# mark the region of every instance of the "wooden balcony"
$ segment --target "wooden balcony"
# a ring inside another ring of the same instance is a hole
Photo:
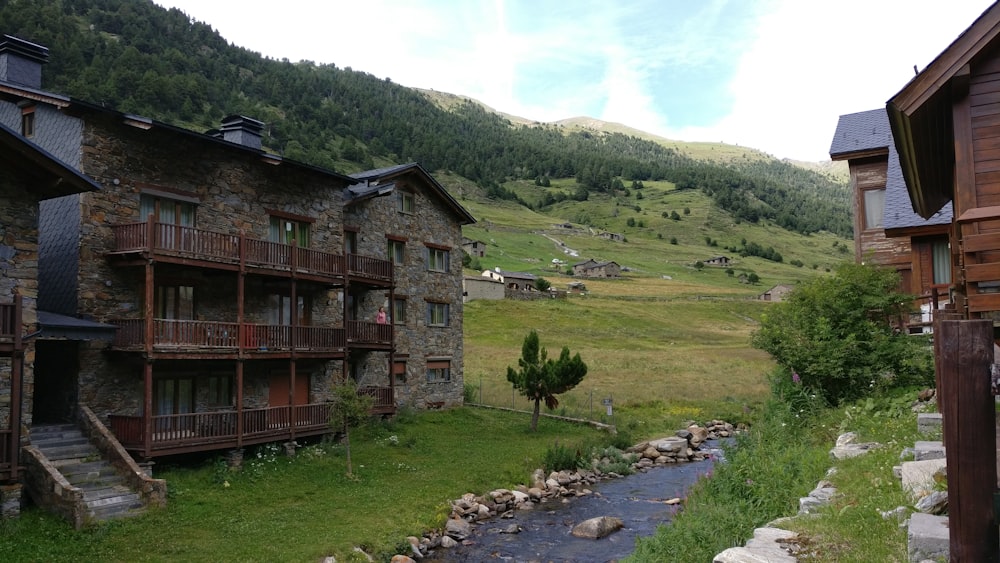
[[[128,263],[128,257],[138,257],[202,267],[246,271],[265,275],[292,276],[329,283],[340,283],[348,275],[354,280],[379,285],[391,285],[393,278],[392,261],[351,254],[346,261],[344,256],[292,245],[251,238],[244,235],[217,232],[191,227],[147,221],[112,226],[114,239],[113,248],[107,255],[112,259]]]
[[[365,395],[373,398],[373,402],[369,412],[374,415],[379,415],[394,414],[396,410],[394,395],[394,389],[390,387],[365,386],[358,388],[357,395]]]
[[[387,349],[390,348],[393,342],[393,326],[390,324],[380,324],[371,322],[359,321],[348,321],[346,324],[346,336],[348,345],[354,348]]]
[[[330,427],[331,405],[327,403],[245,409],[241,412],[233,410],[152,416],[149,435],[145,433],[145,418],[141,416],[110,415],[109,422],[111,430],[126,449],[148,457],[153,457],[191,452],[233,448],[275,441],[288,441],[296,438],[329,433],[338,430]],[[372,410],[372,414],[390,414],[396,411],[391,389],[372,387],[360,391],[377,398]],[[242,434],[237,423],[242,419]]]
[[[323,354],[343,354],[346,345],[344,329],[331,327],[268,325],[211,321],[153,319],[151,348],[156,352],[189,354],[226,353],[237,353],[272,354],[293,352]],[[116,349],[128,351],[147,350],[146,319],[121,319],[108,322],[119,327],[112,345]]]

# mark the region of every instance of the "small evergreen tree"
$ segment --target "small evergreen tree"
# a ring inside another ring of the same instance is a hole
[[[534,406],[531,423],[531,430],[536,432],[540,409],[540,404],[544,399],[547,409],[555,409],[558,405],[557,395],[570,390],[580,383],[587,373],[587,367],[578,353],[571,358],[568,347],[563,347],[558,360],[549,359],[545,348],[540,347],[539,338],[536,331],[532,330],[525,338],[522,348],[522,356],[518,360],[519,370],[515,371],[512,367],[508,367],[507,379],[520,394],[534,401]]]

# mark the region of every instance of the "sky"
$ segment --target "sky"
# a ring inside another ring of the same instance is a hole
[[[719,142],[755,148],[779,158],[809,161],[829,161],[829,149],[839,115],[880,108],[914,76],[914,67],[922,70],[993,3],[986,0],[479,0],[153,0],[161,6],[180,9],[195,20],[209,24],[231,43],[274,59],[303,60],[361,71],[404,85],[470,97],[504,113],[544,122],[584,116],[622,124],[673,140]]]

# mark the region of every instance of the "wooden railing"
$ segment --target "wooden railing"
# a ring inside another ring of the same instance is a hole
[[[394,276],[393,269],[393,263],[387,260],[383,260],[356,254],[347,254],[347,266],[348,272],[351,276],[387,282],[391,282]]]
[[[392,325],[361,321],[347,321],[346,325],[347,329],[347,341],[353,344],[375,344],[386,345],[392,343],[393,334]]]
[[[345,347],[345,332],[342,328],[307,326],[293,327],[280,325],[264,325],[244,323],[242,327],[243,334],[242,343],[239,336],[241,327],[238,323],[211,321],[153,319],[153,347],[173,347],[189,349],[235,350],[239,349],[260,351],[283,350],[339,350]],[[145,319],[121,319],[107,321],[118,327],[113,346],[121,348],[131,348],[145,346]]]
[[[190,445],[209,445],[215,442],[230,442],[237,437],[237,410],[152,416],[152,449]],[[294,406],[278,406],[243,410],[243,438],[270,437],[277,439],[291,436],[293,419],[295,431],[323,430],[329,426],[330,416],[330,404],[323,403]],[[109,420],[111,430],[126,448],[134,449],[144,445],[144,418],[140,416],[110,415]]]
[[[285,271],[291,271],[335,277],[342,277],[348,272],[355,278],[387,283],[393,281],[393,269],[391,261],[351,254],[345,269],[345,257],[341,255],[238,235],[216,232],[192,227],[154,222],[140,222],[112,226],[114,241],[113,253],[147,252],[233,264],[243,264],[247,266]]]
[[[357,394],[363,396],[368,396],[373,398],[373,402],[370,411],[373,414],[395,413],[395,402],[393,389],[389,387],[363,386],[358,388]]]
[[[21,328],[18,324],[17,304],[13,303],[2,303],[0,306],[0,338],[8,339],[12,339],[20,332]]]

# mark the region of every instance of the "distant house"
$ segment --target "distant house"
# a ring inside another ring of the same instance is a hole
[[[486,254],[486,243],[484,242],[463,237],[462,242],[462,249],[468,254],[473,257],[483,258]]]
[[[479,299],[494,300],[502,300],[505,296],[504,285],[501,281],[482,276],[465,276],[463,279],[463,302],[466,302]]]
[[[727,266],[731,264],[731,260],[725,256],[717,256],[702,261],[704,265],[713,266]]]
[[[577,281],[567,283],[568,292],[574,294],[581,294],[586,291],[586,287],[584,283]]]
[[[785,296],[793,290],[794,286],[786,284],[777,284],[760,295],[759,299],[765,301],[779,302],[783,301]]]
[[[505,271],[498,268],[492,270],[486,270],[482,273],[482,277],[502,282],[508,290],[519,291],[535,291],[535,280],[537,279],[535,275],[521,272],[517,272]]]
[[[598,234],[598,236],[605,239],[617,242],[623,242],[625,238],[624,234],[616,233],[606,232],[602,232]]]
[[[599,262],[590,258],[589,260],[577,263],[573,265],[573,275],[584,277],[605,278],[616,278],[620,276],[622,269],[619,264],[613,261]]]

